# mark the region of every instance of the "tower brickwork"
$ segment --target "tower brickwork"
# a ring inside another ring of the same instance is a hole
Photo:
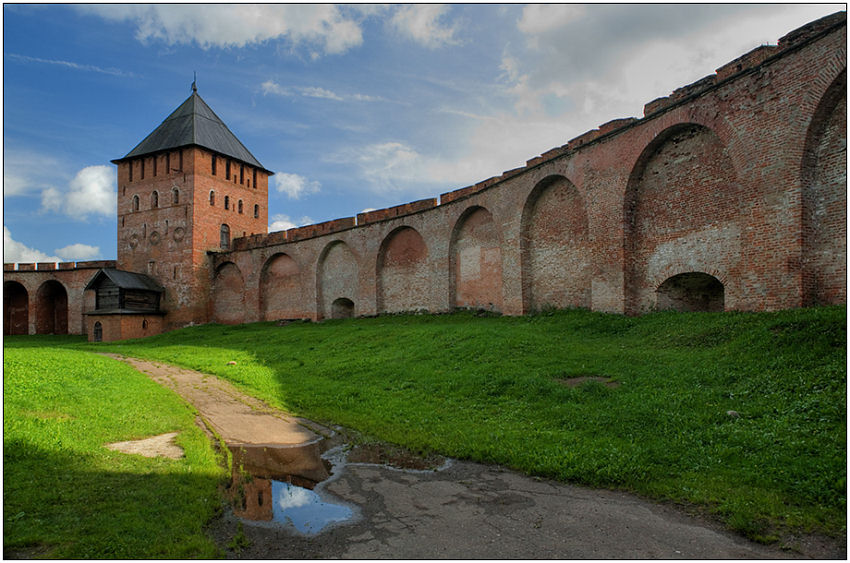
[[[253,157],[193,89],[193,94],[128,155],[112,162],[118,165],[118,245],[117,267],[122,270],[148,274],[166,288],[161,306],[166,313],[166,329],[208,321],[208,302],[211,275],[209,251],[229,250],[233,238],[268,232],[268,179],[271,174]]]

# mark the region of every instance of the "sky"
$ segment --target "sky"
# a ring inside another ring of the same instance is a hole
[[[199,94],[273,176],[269,185],[269,231],[329,220],[431,197],[496,176],[615,118],[643,117],[643,105],[712,73],[722,65],[815,19],[845,9],[843,4],[545,4],[541,5],[429,4],[375,5],[237,4],[3,4],[3,184],[4,262],[116,259],[116,167],[109,161],[125,156],[190,95],[194,76]]]

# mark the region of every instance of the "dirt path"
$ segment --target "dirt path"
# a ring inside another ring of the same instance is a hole
[[[449,460],[436,470],[404,470],[364,461],[371,457],[340,444],[340,435],[331,429],[287,415],[245,395],[218,378],[167,365],[134,359],[120,358],[183,396],[234,451],[243,452],[245,465],[257,478],[241,490],[243,503],[214,522],[210,530],[223,549],[229,545],[228,558],[378,558],[413,559],[417,558],[488,559],[521,558],[591,559],[626,558],[772,559],[809,557],[845,559],[846,544],[809,537],[789,542],[785,550],[753,543],[669,506],[655,504],[626,493],[588,489],[529,477],[497,467]],[[347,519],[314,532],[298,532],[296,518],[278,518],[281,508],[297,496],[296,506],[307,503],[308,494],[319,504],[344,512]],[[303,480],[314,490],[291,488],[277,479],[294,483]]]

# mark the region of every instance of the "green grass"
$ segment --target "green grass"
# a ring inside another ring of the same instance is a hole
[[[194,413],[177,397],[123,363],[87,352],[69,349],[68,345],[82,338],[7,338],[4,347],[4,457],[3,480],[4,556],[67,558],[211,558],[220,554],[202,528],[221,507],[217,489],[225,474],[204,433],[194,423]],[[143,438],[171,431],[180,431],[177,441],[186,451],[183,459],[148,458],[106,450],[105,443]]]
[[[400,316],[308,323],[192,327],[145,340],[106,344],[74,344],[76,348],[106,350],[168,362],[225,377],[259,398],[313,420],[344,425],[375,439],[392,442],[420,452],[502,464],[533,475],[592,486],[628,490],[655,499],[675,501],[709,513],[753,539],[768,541],[789,531],[823,533],[837,537],[846,534],[846,308],[834,307],[769,313],[655,314],[634,318],[583,311],[561,311],[526,317],[477,317],[470,313],[433,316]],[[619,384],[616,389],[591,381],[571,389],[562,380],[577,376],[603,376]]]

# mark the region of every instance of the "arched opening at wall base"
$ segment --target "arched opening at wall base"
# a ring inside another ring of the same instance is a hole
[[[689,272],[672,276],[663,282],[657,289],[657,309],[664,311],[668,310],[686,312],[722,312],[725,308],[725,291],[724,286],[716,277],[700,272]]]
[[[59,281],[49,280],[41,285],[37,293],[36,334],[68,334],[68,297],[66,289]]]
[[[27,291],[22,284],[14,281],[6,281],[4,285],[4,335],[24,335],[28,334],[28,330],[29,312],[28,308],[29,298]]]
[[[352,318],[354,315],[354,302],[347,298],[339,298],[334,300],[331,307],[331,319],[341,319]]]

